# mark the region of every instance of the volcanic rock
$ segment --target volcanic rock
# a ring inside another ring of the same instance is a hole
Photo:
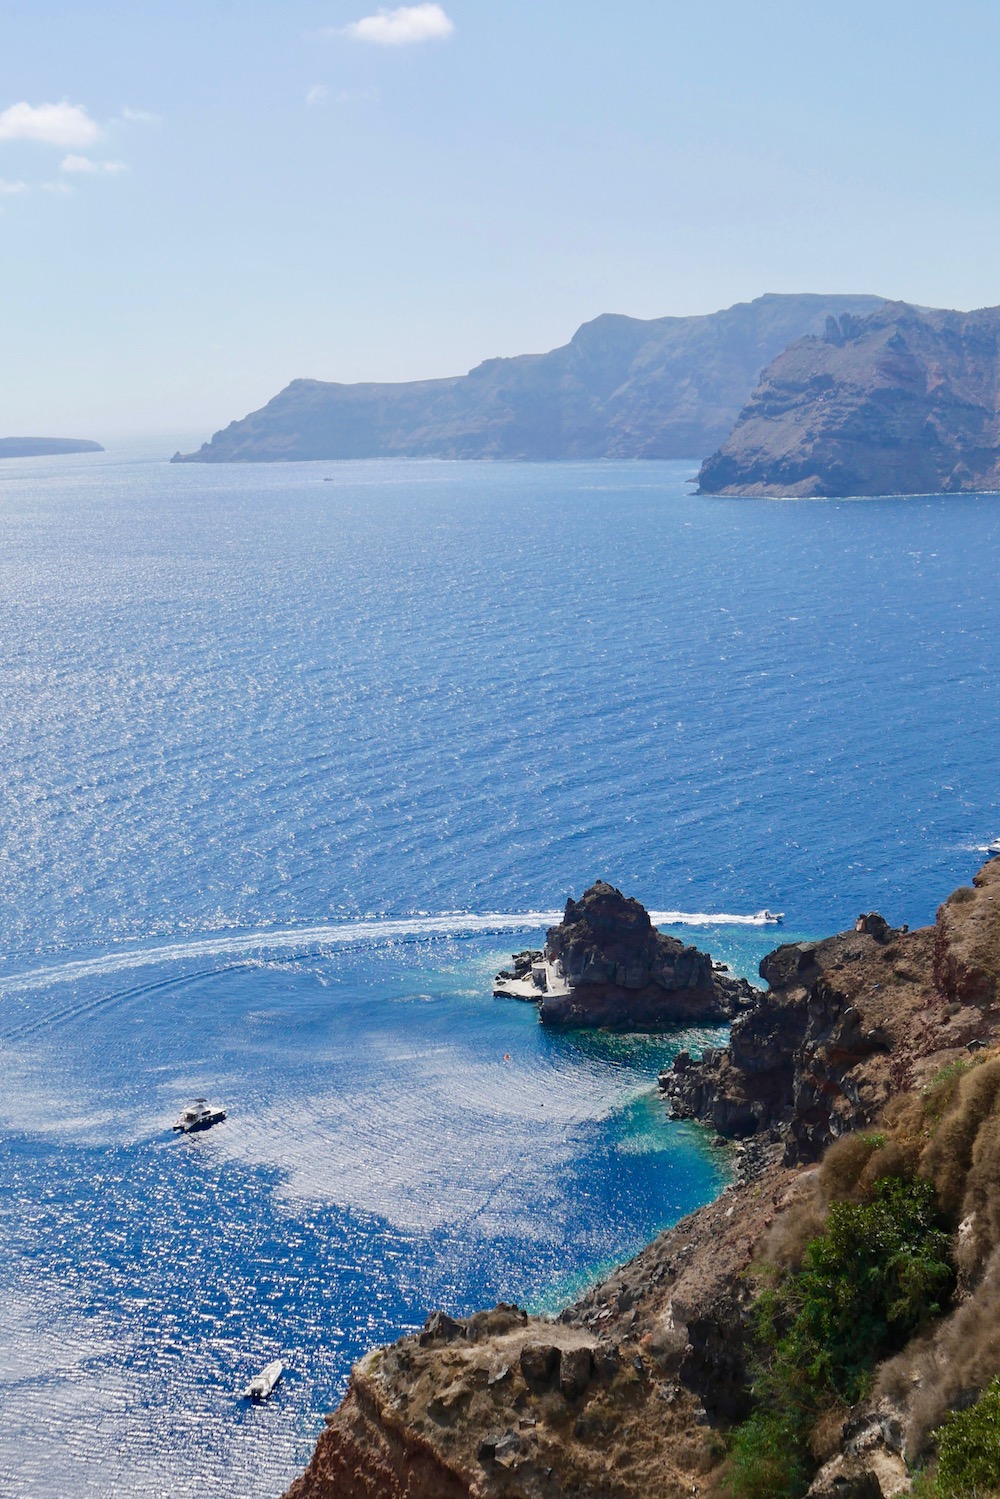
[[[758,994],[745,980],[737,980],[715,968],[710,955],[655,930],[644,906],[603,881],[596,881],[579,900],[568,899],[562,923],[548,931],[544,955],[548,982],[541,996],[541,1019],[546,1024],[566,1026],[598,1026],[619,1029],[655,1029],[684,1023],[727,1020],[753,1004]]]
[[[728,438],[701,467],[700,493],[751,496],[821,496],[918,494],[1000,489],[1000,307],[965,313],[916,307],[891,301],[865,317],[830,318],[824,336],[803,336],[769,364]]]

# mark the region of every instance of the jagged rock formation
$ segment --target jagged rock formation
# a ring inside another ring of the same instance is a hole
[[[701,467],[700,493],[746,496],[824,496],[941,493],[1000,489],[1000,307],[966,313],[918,308],[901,302],[890,302],[868,316],[831,318],[824,335],[803,337],[770,363],[729,437]]]
[[[103,452],[104,448],[99,443],[87,440],[29,437],[0,438],[0,458],[17,458],[41,456],[54,456],[87,452]]]
[[[289,1499],[648,1499],[719,1495],[724,1429],[748,1410],[749,1312],[759,1260],[790,1253],[788,1240],[809,1237],[831,1197],[878,1159],[912,1159],[935,1184],[957,1228],[960,1297],[950,1313],[880,1370],[872,1396],[816,1435],[813,1499],[883,1499],[909,1490],[908,1463],[925,1451],[928,1430],[952,1404],[970,1401],[1000,1364],[1000,862],[994,860],[943,905],[933,928],[895,931],[873,912],[859,919],[857,930],[815,944],[783,946],[761,964],[773,989],[733,1025],[733,1047],[675,1069],[675,1105],[745,1139],[736,1146],[737,1177],[715,1202],[686,1218],[553,1321],[503,1307],[465,1320],[434,1314],[423,1332],[361,1360],[342,1406],[329,1419],[308,1469],[289,1491]],[[873,1124],[881,1132],[839,1139],[847,1130]],[[814,1164],[831,1138],[839,1140],[820,1166]]]
[[[869,313],[882,299],[868,296],[767,295],[711,315],[643,320],[608,313],[582,326],[567,346],[542,354],[488,360],[464,376],[396,384],[341,384],[302,379],[294,381],[261,409],[219,431],[196,454],[176,455],[173,461],[222,462],[415,456],[419,457],[545,459],[596,457],[692,458],[712,451],[728,433],[763,367],[795,338],[822,330],[826,317]]]
[[[753,1003],[757,993],[746,981],[733,978],[714,966],[710,955],[656,930],[645,908],[604,881],[596,881],[578,901],[568,898],[562,923],[548,931],[545,952],[514,954],[514,968],[497,975],[497,995],[538,1000],[542,1022],[550,1025],[654,1030],[685,1023],[728,1020]]]

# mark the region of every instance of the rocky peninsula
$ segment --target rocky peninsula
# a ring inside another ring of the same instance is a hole
[[[545,353],[488,359],[465,375],[413,382],[344,384],[310,379],[296,379],[263,407],[218,432],[195,453],[176,454],[172,462],[280,461],[410,456],[460,459],[697,458],[717,447],[727,435],[763,368],[794,339],[823,329],[827,316],[864,315],[882,304],[878,296],[768,295],[707,315],[646,320],[606,313],[580,327],[568,344]]]
[[[0,458],[17,458],[71,454],[106,451],[99,443],[89,440],[30,437],[9,437],[0,439]]]
[[[736,979],[706,954],[654,929],[645,907],[604,881],[596,881],[579,900],[568,898],[562,923],[548,930],[544,951],[515,954],[514,968],[497,974],[495,995],[537,1001],[544,1024],[571,1027],[599,1027],[621,1030],[658,1030],[682,1024],[728,1021],[753,1004],[757,992],[744,980]]]
[[[992,1382],[1000,1365],[1000,860],[993,860],[942,905],[934,925],[911,933],[869,912],[853,929],[821,942],[781,946],[760,964],[769,988],[734,1020],[731,1045],[695,1058],[681,1054],[660,1085],[677,1113],[704,1120],[735,1143],[737,1176],[716,1201],[677,1224],[552,1321],[506,1305],[461,1320],[433,1312],[421,1333],[364,1357],[288,1499],[557,1499],[639,1499],[734,1495],[741,1499],[870,1499],[910,1492],[915,1471],[929,1462],[922,1493],[948,1499],[974,1471],[983,1495],[1000,1485],[1000,1462],[975,1434],[993,1429]]]
[[[702,494],[803,497],[949,493],[1000,489],[1000,307],[966,313],[922,308],[892,301],[867,316],[830,317],[824,334],[800,339],[769,364],[727,440],[703,463],[698,482]]]

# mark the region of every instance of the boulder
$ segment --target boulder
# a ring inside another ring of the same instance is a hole
[[[530,1388],[537,1391],[552,1386],[555,1382],[560,1363],[560,1349],[555,1345],[534,1341],[523,1344],[520,1354],[520,1366],[523,1377]]]

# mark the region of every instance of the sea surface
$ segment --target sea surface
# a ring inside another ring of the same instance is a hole
[[[718,1029],[653,1038],[543,1032],[533,1007],[491,998],[492,973],[599,875],[639,897],[673,929],[748,974],[779,938],[842,930],[864,909],[916,925],[975,870],[1000,826],[1000,500],[991,496],[843,502],[776,502],[694,498],[688,463],[477,464],[410,462],[170,467],[156,446],[0,466],[0,1492],[7,1498],[275,1499],[303,1463],[358,1354],[415,1326],[437,1305],[459,1313],[501,1298],[551,1310],[725,1184],[729,1163],[697,1127],[667,1121],[654,1078],[678,1047],[719,1041]],[[171,1133],[179,1107],[201,1093],[228,1109],[226,1122],[195,1138]],[[279,1353],[289,1370],[269,1404],[251,1409],[238,1398],[245,1379]],[[781,934],[752,920],[763,907],[786,912]]]

